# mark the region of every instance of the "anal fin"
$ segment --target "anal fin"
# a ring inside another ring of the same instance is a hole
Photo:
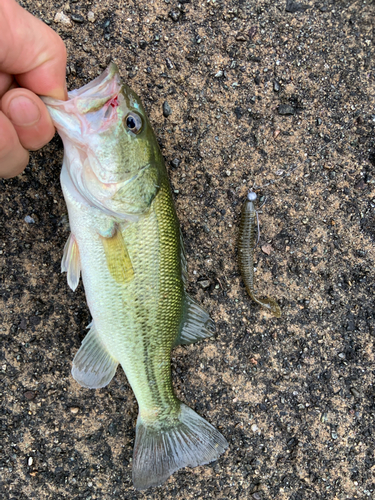
[[[180,327],[179,333],[174,345],[185,345],[194,343],[205,338],[208,338],[212,336],[214,332],[214,323],[207,312],[194,300],[186,293],[183,308],[183,316]]]
[[[89,388],[100,388],[109,384],[115,374],[118,365],[118,361],[110,355],[106,347],[95,328],[94,324],[91,322],[91,329],[84,339],[79,350],[74,357],[72,371],[72,376],[81,386]]]
[[[67,281],[69,286],[74,292],[77,287],[79,282],[81,268],[79,251],[77,242],[72,234],[70,234],[64,248],[62,261],[61,264],[61,272],[67,272]]]
[[[116,282],[122,284],[129,283],[134,277],[134,272],[129,254],[127,248],[123,239],[121,231],[118,228],[111,237],[107,238],[101,236],[101,240],[103,244],[105,254],[108,268],[111,275]]]

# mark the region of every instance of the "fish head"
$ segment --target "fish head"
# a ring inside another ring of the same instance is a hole
[[[121,200],[118,192],[132,194],[133,198],[137,196],[137,190],[128,190],[128,184],[137,184],[137,179],[143,182],[145,177],[142,172],[163,162],[157,141],[144,108],[137,94],[127,85],[121,81],[117,66],[112,62],[101,75],[83,87],[68,93],[69,101],[60,101],[47,97],[43,98],[58,131],[63,140],[66,156],[74,156],[75,162],[67,161],[66,164],[73,182],[83,196],[94,198],[100,204],[117,206],[116,211]],[[149,203],[153,196],[149,192],[145,202]],[[151,183],[158,185],[154,175]],[[143,186],[141,190],[143,194],[148,191]],[[150,191],[155,191],[155,186],[150,186]]]

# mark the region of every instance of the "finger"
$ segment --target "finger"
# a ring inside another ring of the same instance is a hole
[[[20,143],[16,132],[12,124],[4,114],[0,112],[0,177],[7,178],[15,176],[22,172],[27,165],[29,156],[29,152],[24,149]]]
[[[41,148],[52,139],[55,131],[51,118],[43,102],[33,93],[27,89],[17,88],[7,92],[3,97],[1,101],[1,109],[3,112],[12,123],[17,134],[20,142],[25,149],[34,150]]]
[[[5,93],[5,92],[9,90],[11,86],[14,81],[13,77],[10,75],[3,73],[0,72],[0,99]]]
[[[30,14],[22,8],[13,0],[1,0],[0,5],[0,72],[15,75],[19,84],[40,95],[46,95],[60,99],[67,99],[65,78],[66,66],[66,48],[60,37],[44,23]]]

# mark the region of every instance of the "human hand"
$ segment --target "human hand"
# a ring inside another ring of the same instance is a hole
[[[6,178],[15,176],[24,170],[28,162],[29,155],[28,150],[37,150],[50,141],[54,134],[55,130],[45,105],[37,95],[49,96],[63,100],[67,99],[67,95],[65,79],[66,63],[66,48],[60,37],[44,23],[19,6],[14,0],[0,0],[0,177]]]

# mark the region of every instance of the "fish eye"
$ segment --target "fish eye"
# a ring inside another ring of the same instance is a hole
[[[139,134],[142,129],[143,125],[142,118],[137,114],[133,112],[131,112],[125,117],[124,122],[125,127],[129,130],[135,134]]]

